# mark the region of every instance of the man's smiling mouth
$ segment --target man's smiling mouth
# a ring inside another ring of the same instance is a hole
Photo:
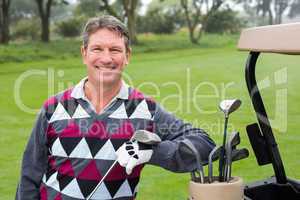
[[[107,70],[105,71],[110,70],[108,71],[113,70],[117,69],[117,66],[116,65],[110,66],[105,66],[95,65],[94,67],[98,70]]]

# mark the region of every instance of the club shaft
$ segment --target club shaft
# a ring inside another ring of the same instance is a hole
[[[85,199],[87,200],[91,200],[90,199],[94,194],[96,191],[100,186],[108,175],[113,168],[114,168],[118,161],[116,159],[111,166],[105,174],[100,181],[96,186],[89,196]]]
[[[219,164],[219,181],[222,182],[224,181],[224,175],[225,165],[224,167],[225,159],[225,149],[226,139],[227,131],[228,117],[229,116],[225,115],[224,132],[223,137],[223,141],[221,149],[220,159]]]
[[[209,183],[213,182],[212,181],[213,173],[213,167],[212,160],[209,160],[208,176],[208,178]]]
[[[200,182],[203,183],[204,183],[204,172],[202,171],[200,171]]]
[[[191,172],[190,175],[191,175],[191,179],[192,181],[196,181],[196,178],[194,172]]]
[[[230,153],[228,155],[226,167],[226,176],[225,174],[226,178],[226,181],[229,182],[231,178],[231,174],[232,160],[232,155],[231,150],[230,148]]]
[[[227,170],[227,177],[226,178],[228,183],[230,181],[231,177],[231,163],[229,163],[227,167],[228,167]]]
[[[224,177],[224,181],[227,181],[228,182],[230,178],[229,179],[230,174],[229,174],[230,172],[232,152],[232,140],[231,136],[229,140],[226,144],[226,161],[225,168]]]
[[[212,182],[213,174],[213,157],[216,151],[216,148],[219,148],[217,147],[210,153],[209,157],[208,166],[208,182],[210,183]]]

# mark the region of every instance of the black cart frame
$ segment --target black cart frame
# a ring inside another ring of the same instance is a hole
[[[299,46],[295,45],[293,42],[293,36],[289,37],[288,35],[291,35],[291,30],[300,33],[300,23],[295,23],[293,24],[270,26],[249,29],[243,30],[239,43],[239,50],[246,50],[250,52],[246,63],[245,72],[245,78],[249,94],[257,119],[257,123],[249,124],[246,128],[249,139],[259,165],[272,164],[274,171],[274,176],[268,179],[259,181],[246,185],[244,192],[246,197],[244,199],[261,200],[300,200],[300,182],[297,180],[293,180],[287,177],[277,144],[275,139],[273,133],[265,107],[256,80],[255,71],[258,58],[263,53],[275,53],[300,54],[300,43],[295,41]],[[285,45],[278,45],[276,42],[280,43],[280,39],[282,39],[285,33],[287,37]],[[256,37],[263,37],[269,35],[269,38],[264,38],[261,42],[250,40]],[[259,42],[258,44],[254,42]]]

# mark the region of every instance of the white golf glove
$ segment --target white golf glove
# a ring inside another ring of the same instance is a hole
[[[117,160],[121,166],[122,166],[126,168],[126,172],[128,175],[132,173],[133,168],[138,165],[145,163],[149,161],[153,153],[152,147],[151,145],[142,143],[135,140],[124,143],[116,152],[117,156]]]

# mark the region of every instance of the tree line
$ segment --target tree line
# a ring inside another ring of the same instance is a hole
[[[11,38],[10,30],[12,22],[16,23],[23,19],[34,19],[36,16],[39,20],[39,36],[41,41],[46,42],[50,42],[51,24],[51,19],[58,13],[53,13],[53,9],[59,8],[63,9],[68,6],[73,6],[72,13],[72,17],[67,21],[61,20],[57,25],[59,29],[63,34],[71,36],[80,34],[80,24],[88,17],[105,13],[110,14],[125,22],[126,22],[133,43],[138,43],[137,33],[142,32],[171,33],[180,27],[187,27],[189,34],[189,38],[192,43],[198,43],[204,32],[233,32],[237,31],[248,23],[253,22],[253,18],[238,18],[239,13],[231,9],[231,4],[238,4],[248,16],[256,16],[262,24],[277,24],[282,23],[282,18],[285,13],[290,17],[296,17],[300,10],[300,0],[172,0],[153,0],[147,10],[146,14],[142,15],[139,13],[143,5],[142,0],[119,0],[115,1],[105,0],[77,0],[76,5],[71,5],[65,0],[0,0],[0,43],[4,44],[8,44]],[[65,10],[66,13],[70,10]]]

